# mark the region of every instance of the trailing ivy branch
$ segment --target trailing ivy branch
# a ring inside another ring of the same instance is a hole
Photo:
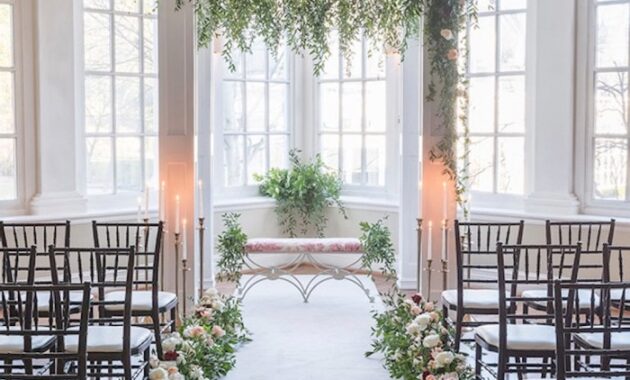
[[[217,264],[219,270],[217,276],[218,280],[229,281],[239,284],[242,275],[241,270],[243,266],[246,252],[245,249],[248,237],[243,231],[239,222],[240,214],[236,213],[226,213],[222,215],[225,230],[217,236],[217,250],[219,253],[219,258]]]
[[[373,274],[373,266],[376,264],[382,266],[385,278],[392,281],[392,286],[395,287],[397,278],[396,261],[396,254],[391,237],[391,232],[385,224],[386,217],[373,223],[361,222],[360,227],[362,233],[359,239],[362,246],[363,252],[361,265],[371,278]]]
[[[278,222],[284,233],[295,238],[299,233],[306,236],[313,227],[318,237],[323,237],[325,228],[328,220],[326,214],[329,207],[335,206],[343,217],[347,219],[347,213],[340,199],[342,186],[342,181],[339,174],[330,172],[318,154],[311,162],[305,162],[299,158],[300,150],[291,150],[289,153],[290,169],[271,168],[265,175],[256,175],[255,179],[260,182],[259,190],[262,195],[270,197],[276,200],[276,211]]]

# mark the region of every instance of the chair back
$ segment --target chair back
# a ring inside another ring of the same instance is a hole
[[[0,373],[0,379],[28,378],[39,377],[50,379],[85,379],[87,372],[87,335],[90,295],[90,283],[78,285],[14,285],[0,284],[0,340],[5,347],[5,352],[0,353],[0,357],[12,360],[11,364],[5,363],[5,371]],[[70,317],[76,310],[71,311],[70,292],[78,292],[81,296],[79,316]],[[50,302],[48,317],[41,318],[37,308],[42,294],[46,294],[44,302]],[[65,350],[65,344],[70,339],[76,339],[77,350]],[[22,364],[12,364],[20,360]],[[15,372],[24,372],[23,376]],[[66,370],[73,367],[72,371]]]
[[[136,260],[134,267],[136,272],[133,281],[133,289],[150,289],[157,293],[158,289],[160,260],[163,232],[163,222],[155,223],[99,223],[92,221],[92,229],[94,246],[98,248],[128,248],[132,246],[136,248],[135,256]]]
[[[615,246],[607,244],[603,244],[604,268],[604,273],[602,277],[605,282],[630,282],[630,256],[630,246]],[[629,267],[625,267],[626,263],[628,263]]]
[[[628,318],[627,307],[616,308],[611,297],[613,293],[621,294],[621,304],[630,306],[630,282],[617,282],[581,283],[556,281],[554,295],[557,350],[557,379],[562,380],[574,378],[628,378],[630,374],[630,364],[627,360],[630,356],[630,347],[627,343],[630,338],[630,327],[622,322]],[[601,319],[597,314],[596,307],[591,307],[591,315],[584,320],[580,305],[585,302],[584,297],[594,306],[601,301]],[[563,308],[562,294],[569,294],[566,298],[566,307]]]
[[[52,271],[53,284],[80,284],[84,282],[90,282],[97,296],[92,302],[92,306],[97,309],[99,313],[92,313],[90,321],[91,325],[112,326],[123,326],[123,352],[130,352],[131,301],[135,263],[135,247],[123,248],[58,248],[50,246],[49,250],[51,266],[56,269]],[[117,292],[119,296],[106,299],[105,295],[111,292]],[[112,315],[107,310],[113,308],[123,312]]]
[[[2,262],[2,270],[0,273],[0,283],[5,285],[18,284],[23,284],[32,285],[35,281],[35,266],[37,254],[35,245],[28,248],[0,248],[0,259]]]
[[[456,250],[458,297],[462,297],[463,302],[463,289],[473,287],[496,287],[497,278],[495,274],[498,268],[496,259],[497,243],[502,242],[506,244],[521,244],[523,235],[524,221],[509,223],[481,223],[461,222],[455,219],[455,242]]]
[[[562,222],[546,221],[546,238],[547,244],[564,245],[573,245],[578,242],[582,243],[581,260],[577,281],[582,282],[601,281],[604,269],[603,248],[604,244],[612,244],[614,235],[615,225],[615,219],[608,221],[572,221]]]
[[[500,335],[505,339],[507,323],[541,323],[552,324],[554,317],[554,299],[553,288],[554,280],[561,279],[575,281],[580,263],[581,247],[579,243],[575,245],[506,245],[499,243],[497,247],[499,298],[499,313]],[[547,307],[535,314],[529,313],[524,306],[529,302],[546,303]],[[525,290],[546,288],[547,292],[539,297],[524,297],[521,293]]]
[[[52,245],[60,247],[70,247],[70,235],[71,229],[69,221],[57,223],[8,223],[0,221],[0,244],[6,248],[29,248],[34,245],[39,253],[47,253],[48,247]]]

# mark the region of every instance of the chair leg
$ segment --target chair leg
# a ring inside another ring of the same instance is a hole
[[[13,361],[10,359],[5,359],[4,362],[5,368],[4,373],[8,374],[12,373],[12,371]]]
[[[498,352],[497,371],[497,379],[500,380],[504,380],[506,377],[506,366],[507,362],[506,353],[502,352],[500,348],[499,354]]]
[[[147,379],[148,379],[149,374],[150,370],[150,363],[149,365],[150,359],[150,347],[147,347],[147,348],[144,353],[144,378]]]
[[[122,361],[123,365],[124,377],[124,379],[132,379],[132,368],[131,357],[124,357]]]
[[[455,328],[455,337],[454,348],[456,352],[460,352],[460,347],[462,336],[464,313],[462,311],[458,310],[457,309]]]
[[[163,359],[162,345],[161,338],[161,327],[160,323],[159,314],[158,313],[154,313],[151,318],[152,318],[153,328],[154,329],[155,341],[156,349],[158,358],[161,360]]]
[[[176,312],[177,308],[175,307],[174,306],[171,310],[170,315],[171,313],[171,332],[176,332],[176,325],[177,317]]]
[[[482,347],[477,343],[475,343],[475,377],[477,380],[481,380],[481,369],[482,351]]]

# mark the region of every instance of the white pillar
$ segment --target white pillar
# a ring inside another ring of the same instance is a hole
[[[77,108],[76,73],[76,49],[80,48],[75,42],[75,18],[78,17],[74,1],[62,0],[37,0],[35,4],[35,27],[36,31],[35,60],[36,89],[35,94],[37,114],[36,118],[37,130],[37,192],[30,205],[32,213],[41,214],[62,212],[68,213],[85,211],[86,201],[80,193],[77,170],[77,130],[84,124],[77,117]]]
[[[167,230],[163,260],[166,270],[165,285],[167,289],[175,289],[175,268],[179,268],[180,292],[182,288],[181,260],[176,266],[174,254],[175,203],[176,194],[180,196],[180,217],[188,219],[187,228],[184,230],[180,220],[181,233],[186,235],[188,263],[192,270],[187,275],[186,289],[188,298],[194,296],[194,243],[196,229],[195,210],[195,162],[194,158],[195,144],[195,100],[194,81],[196,45],[194,39],[194,19],[192,6],[186,2],[180,11],[175,11],[175,0],[163,0],[159,2],[158,22],[160,47],[159,52],[159,94],[160,99],[159,132],[160,179],[166,182],[166,214]],[[183,254],[180,249],[180,261]]]
[[[567,215],[579,213],[579,204],[574,192],[574,169],[575,69],[576,17],[576,2],[573,0],[529,1],[528,22],[528,53],[530,66],[528,88],[529,109],[527,114],[533,117],[528,123],[532,138],[529,150],[533,161],[533,166],[530,171],[531,184],[527,205],[528,211]]]
[[[417,289],[417,235],[416,230],[417,224],[416,220],[420,214],[419,183],[420,160],[419,151],[422,95],[422,62],[420,45],[418,41],[410,41],[402,68],[402,115],[400,149],[400,163],[401,167],[400,174],[399,237],[400,256],[399,261],[399,286],[403,289]]]

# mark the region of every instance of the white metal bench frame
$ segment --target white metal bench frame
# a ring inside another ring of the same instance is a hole
[[[346,280],[358,286],[366,295],[371,303],[374,303],[374,298],[357,275],[357,270],[353,267],[361,261],[362,252],[260,252],[247,252],[244,262],[246,269],[253,273],[239,288],[238,293],[241,299],[244,299],[248,292],[256,285],[266,280],[274,281],[279,280],[285,281],[295,287],[301,295],[304,302],[307,303],[314,290],[322,284],[330,280]],[[254,257],[258,255],[269,255],[267,254],[282,255],[294,255],[295,257],[287,263],[277,266],[272,266],[268,267],[257,262]],[[337,255],[341,256],[358,255],[357,259],[349,264],[342,267],[323,263],[315,257],[321,255]],[[305,283],[296,276],[295,271],[301,264],[310,264],[319,271],[309,281]]]

